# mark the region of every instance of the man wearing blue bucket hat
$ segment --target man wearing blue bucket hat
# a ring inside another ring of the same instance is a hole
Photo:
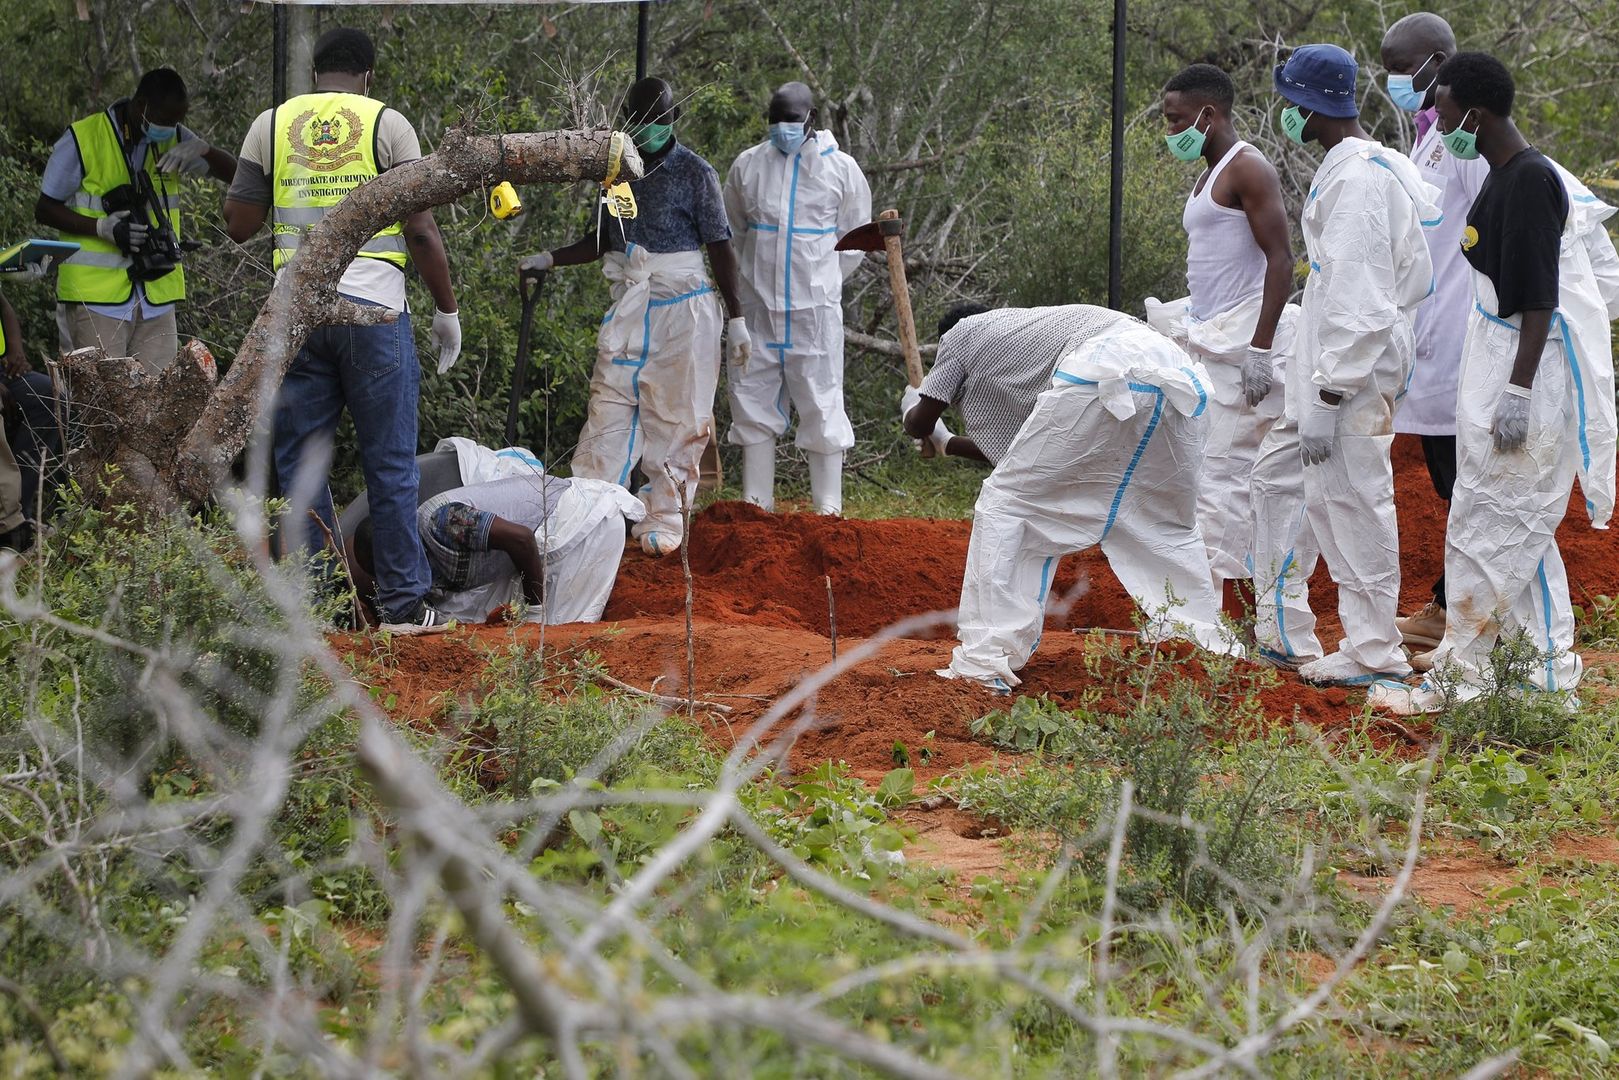
[[[1311,265],[1297,331],[1297,357],[1288,370],[1286,418],[1296,426],[1303,457],[1303,526],[1298,537],[1272,535],[1256,546],[1256,557],[1275,557],[1283,574],[1309,577],[1319,548],[1338,587],[1343,638],[1337,651],[1299,668],[1302,679],[1322,685],[1360,685],[1409,672],[1396,621],[1400,578],[1391,460],[1394,406],[1408,384],[1414,357],[1414,313],[1433,288],[1433,269],[1423,229],[1440,223],[1439,192],[1422,180],[1411,160],[1374,142],[1358,123],[1355,59],[1337,45],[1302,46],[1274,71],[1275,88],[1287,103],[1281,114],[1282,131],[1295,143],[1318,142],[1326,152],[1306,198],[1300,225]]]

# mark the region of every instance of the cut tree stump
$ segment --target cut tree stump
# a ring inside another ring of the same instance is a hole
[[[180,348],[174,363],[154,378],[137,358],[107,357],[100,348],[79,349],[66,355],[61,362],[81,438],[69,458],[74,477],[84,491],[105,500],[139,499],[146,510],[164,514],[181,508],[172,485],[165,482],[162,473],[173,468],[177,449],[217,388],[217,370],[213,356],[201,342],[189,339]],[[118,481],[113,483],[108,468],[116,469]]]

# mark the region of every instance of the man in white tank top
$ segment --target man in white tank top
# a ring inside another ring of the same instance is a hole
[[[1435,272],[1435,293],[1417,310],[1415,356],[1411,384],[1395,415],[1395,432],[1419,435],[1435,494],[1449,504],[1457,473],[1456,440],[1457,381],[1467,323],[1474,304],[1472,272],[1461,250],[1468,214],[1490,170],[1484,158],[1464,160],[1445,151],[1432,107],[1439,69],[1457,50],[1452,27],[1438,15],[1421,11],[1398,20],[1386,32],[1381,50],[1390,96],[1397,106],[1416,114],[1417,140],[1410,156],[1426,181],[1442,191],[1443,221],[1430,231],[1430,250]],[[1445,630],[1445,578],[1442,569],[1428,606],[1395,622],[1418,670],[1428,670],[1430,651],[1440,642]]]
[[[1260,613],[1257,640],[1261,655],[1292,669],[1321,655],[1302,581],[1279,592],[1280,567],[1292,550],[1301,517],[1302,466],[1293,437],[1291,454],[1278,453],[1273,464],[1289,474],[1256,491],[1253,482],[1260,445],[1283,417],[1285,363],[1292,351],[1297,307],[1287,303],[1295,281],[1287,214],[1276,171],[1262,153],[1238,138],[1231,115],[1235,92],[1231,77],[1214,65],[1193,64],[1175,75],[1164,87],[1162,98],[1169,150],[1178,159],[1206,164],[1188,199],[1182,219],[1189,241],[1187,264],[1188,298],[1167,306],[1148,300],[1149,319],[1204,363],[1213,382],[1197,507],[1216,592],[1224,591],[1226,611],[1237,616],[1250,604]],[[1287,521],[1257,533],[1279,550],[1256,552],[1256,517],[1274,509]],[[1275,499],[1277,488],[1290,494]]]

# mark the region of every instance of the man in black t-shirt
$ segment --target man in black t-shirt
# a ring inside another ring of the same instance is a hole
[[[1515,86],[1503,64],[1486,54],[1462,52],[1439,69],[1435,101],[1442,138],[1449,152],[1461,158],[1484,157],[1491,169],[1468,215],[1461,248],[1474,273],[1475,302],[1463,348],[1457,404],[1458,476],[1448,523],[1445,571],[1449,603],[1445,636],[1432,655],[1434,672],[1417,688],[1380,684],[1370,695],[1371,702],[1404,713],[1436,711],[1444,705],[1447,686],[1463,701],[1492,688],[1491,654],[1502,632],[1526,634],[1541,655],[1527,679],[1539,690],[1571,694],[1583,667],[1573,647],[1573,621],[1568,585],[1555,537],[1578,473],[1594,526],[1603,528],[1612,512],[1615,447],[1614,390],[1605,277],[1615,249],[1601,222],[1615,212],[1528,143],[1511,118]]]

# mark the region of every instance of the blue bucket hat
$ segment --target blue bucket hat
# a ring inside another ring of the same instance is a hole
[[[1329,44],[1310,44],[1294,50],[1285,63],[1275,68],[1274,81],[1276,92],[1294,104],[1315,113],[1335,118],[1353,118],[1359,115],[1355,97],[1357,64],[1352,55],[1340,47]]]

